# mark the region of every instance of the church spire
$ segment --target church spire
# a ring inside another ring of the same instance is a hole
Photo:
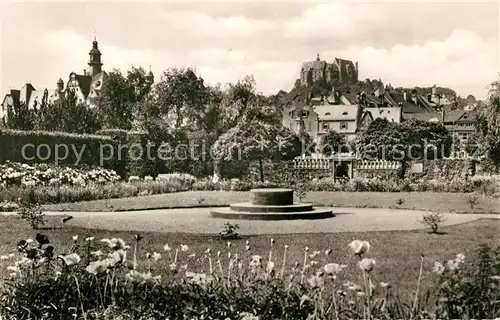
[[[90,76],[94,76],[100,73],[102,70],[101,53],[98,48],[98,43],[95,36],[95,31],[94,34],[94,40],[92,43],[92,48],[89,53],[90,58],[88,64],[90,68]]]
[[[320,61],[320,56],[318,52],[317,56],[316,61]]]

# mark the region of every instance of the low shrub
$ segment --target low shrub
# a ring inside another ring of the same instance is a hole
[[[429,212],[431,213],[426,213],[422,215],[420,222],[427,225],[431,228],[431,232],[436,234],[439,227],[439,224],[445,220],[445,219],[444,215],[440,212]]]
[[[30,225],[32,229],[37,230],[45,225],[45,215],[42,210],[38,203],[26,202],[20,202],[18,206],[17,214],[20,218],[24,220]]]

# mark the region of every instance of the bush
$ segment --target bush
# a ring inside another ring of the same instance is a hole
[[[454,319],[462,318],[471,319],[475,318],[482,319],[492,319],[498,317],[500,310],[498,303],[500,299],[500,252],[499,248],[493,249],[485,245],[481,245],[477,250],[475,256],[471,258],[472,263],[467,266],[464,265],[465,257],[463,254],[458,254],[455,259],[446,261],[442,263],[436,262],[434,270],[439,276],[437,288],[437,295],[441,297],[438,301],[438,312],[447,316],[445,318]]]
[[[479,205],[479,198],[475,195],[468,195],[466,198],[466,200],[469,206],[472,211],[478,203]]]
[[[32,229],[37,230],[41,227],[43,227],[45,223],[44,214],[39,204],[26,201],[18,203],[18,207],[17,213],[19,217],[29,223]]]
[[[444,215],[442,213],[438,212],[430,212],[432,213],[427,213],[423,214],[422,219],[419,221],[423,224],[427,225],[431,228],[431,232],[436,234],[440,223],[444,221],[445,219]]]

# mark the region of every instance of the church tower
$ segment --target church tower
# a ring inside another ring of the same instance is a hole
[[[90,76],[94,76],[100,73],[102,70],[101,53],[98,48],[98,43],[94,35],[94,40],[92,44],[92,48],[89,53],[90,58],[89,59],[88,65],[90,66]]]

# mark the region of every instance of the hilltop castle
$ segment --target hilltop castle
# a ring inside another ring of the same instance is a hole
[[[301,69],[299,83],[300,81],[300,86],[309,86],[316,82],[316,81],[323,80],[328,83],[335,84],[356,84],[358,81],[358,62],[353,63],[352,61],[336,58],[330,63],[321,60],[318,53],[316,60],[304,62]]]

